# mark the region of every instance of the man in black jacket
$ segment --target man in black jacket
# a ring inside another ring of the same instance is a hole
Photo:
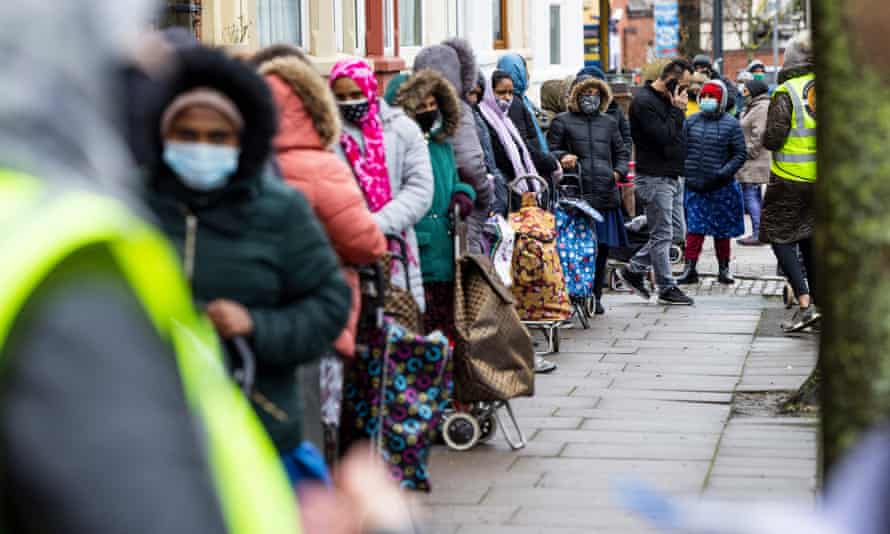
[[[663,69],[660,79],[646,85],[633,100],[630,110],[631,131],[636,149],[637,176],[636,188],[644,203],[650,232],[649,241],[632,259],[628,267],[621,270],[620,276],[648,301],[650,296],[644,280],[649,268],[654,268],[660,303],[671,305],[692,305],[693,301],[678,288],[672,274],[669,254],[673,232],[673,214],[675,203],[681,191],[678,179],[683,173],[686,155],[686,141],[683,128],[688,97],[687,92],[693,68],[686,60],[674,60]]]

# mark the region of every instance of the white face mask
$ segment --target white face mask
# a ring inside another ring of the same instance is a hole
[[[498,105],[501,110],[502,111],[506,113],[509,109],[512,103],[512,98],[508,99],[498,99],[497,101]]]
[[[219,145],[204,143],[180,142],[166,142],[163,157],[164,161],[176,174],[182,183],[192,190],[202,192],[210,192],[224,187],[228,182],[229,177],[237,171],[241,148],[224,145]]]

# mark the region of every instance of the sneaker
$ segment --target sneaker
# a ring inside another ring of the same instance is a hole
[[[645,275],[631,271],[629,267],[622,267],[618,272],[619,277],[623,280],[641,297],[646,300],[650,300],[651,296],[650,292],[646,286],[645,279]]]
[[[750,236],[745,238],[737,240],[737,243],[742,246],[748,246],[757,247],[765,245],[754,236]]]
[[[818,323],[821,318],[821,315],[815,306],[813,304],[807,308],[797,310],[789,321],[783,322],[781,326],[785,333],[795,333],[800,332]]]
[[[535,356],[535,366],[534,370],[536,374],[547,374],[551,373],[557,369],[557,364],[540,356]]]
[[[664,290],[659,295],[658,300],[659,304],[675,306],[690,306],[694,305],[694,300],[681,291],[678,287],[674,286]]]

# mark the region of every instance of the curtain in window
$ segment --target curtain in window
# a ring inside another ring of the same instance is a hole
[[[279,43],[288,43],[296,45],[302,45],[301,24],[301,11],[300,0],[258,0],[257,7],[258,12],[257,19],[257,31],[261,47]]]
[[[399,24],[399,38],[401,46],[421,46],[421,0],[399,0],[398,8]]]

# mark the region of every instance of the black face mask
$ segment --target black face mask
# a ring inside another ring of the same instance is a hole
[[[441,115],[438,109],[417,114],[414,118],[424,133],[429,133],[435,126]]]
[[[370,103],[368,100],[361,100],[359,101],[349,101],[339,102],[338,105],[343,119],[354,124],[358,123],[369,113]]]

